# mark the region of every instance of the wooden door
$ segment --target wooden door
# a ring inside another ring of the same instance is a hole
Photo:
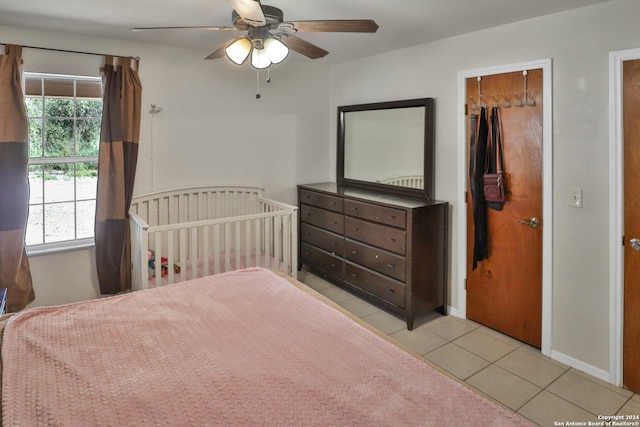
[[[504,161],[508,194],[503,210],[499,211],[488,209],[489,258],[478,263],[476,270],[472,269],[474,238],[474,225],[470,190],[467,194],[467,317],[484,325],[539,348],[541,343],[542,305],[542,232],[544,225],[542,202],[543,161],[542,140],[543,134],[542,93],[543,71],[539,69],[527,71],[527,88],[535,97],[535,106],[501,107],[500,112],[502,121]],[[487,103],[504,101],[506,96],[515,99],[513,93],[524,93],[524,79],[522,71],[481,77],[481,92]],[[466,81],[467,95],[478,101],[478,82],[475,77]],[[536,217],[541,223],[535,228],[517,220],[529,220]],[[469,104],[468,114],[474,113]],[[466,125],[470,127],[470,114]],[[467,162],[469,157],[467,141]]]
[[[624,145],[624,283],[623,382],[624,386],[635,392],[640,392],[640,324],[640,250],[634,249],[631,240],[635,238],[640,239],[640,60],[623,62],[623,107]]]

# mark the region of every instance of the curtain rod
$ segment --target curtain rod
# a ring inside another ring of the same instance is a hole
[[[89,55],[102,56],[109,56],[118,57],[122,55],[113,55],[82,51],[70,50],[51,48],[33,46],[17,45],[24,48],[53,51],[57,52],[72,53]],[[134,59],[137,61],[141,60],[139,56],[131,56],[130,58]],[[11,44],[13,43],[0,43],[0,44],[4,45]]]

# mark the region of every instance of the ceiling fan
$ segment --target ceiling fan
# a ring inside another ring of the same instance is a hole
[[[283,61],[287,56],[290,49],[312,59],[324,57],[329,52],[294,35],[298,32],[346,32],[375,33],[379,26],[371,19],[359,20],[323,20],[285,21],[283,11],[275,7],[261,4],[259,0],[227,0],[233,8],[232,17],[233,27],[225,26],[188,26],[166,27],[145,27],[133,28],[131,31],[177,29],[203,30],[216,31],[246,31],[246,36],[240,36],[231,40],[208,55],[205,59],[216,59],[226,56],[235,63],[239,65],[244,63],[252,52],[251,64],[255,68],[262,69]]]

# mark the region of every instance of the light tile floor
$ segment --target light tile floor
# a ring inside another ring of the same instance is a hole
[[[474,322],[452,316],[443,316],[435,312],[421,318],[412,331],[408,331],[403,320],[308,272],[302,271],[300,280],[374,327],[395,339],[434,364],[540,426],[581,425],[599,425],[588,423],[603,422],[598,416],[623,415],[640,416],[640,395],[612,385],[542,355],[539,350]],[[640,419],[619,419],[618,422],[630,422],[622,425],[640,426]]]

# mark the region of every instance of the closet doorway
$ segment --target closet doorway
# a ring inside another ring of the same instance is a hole
[[[640,185],[640,59],[623,61],[623,79],[622,94],[623,121],[624,203],[624,228],[623,232],[624,240],[624,278],[623,341],[623,386],[635,392],[640,392],[640,323]]]
[[[467,175],[466,210],[466,317],[538,348],[542,346],[543,300],[543,232],[551,218],[544,218],[543,202],[543,68],[519,71],[485,75],[480,78],[470,77],[466,79],[467,168],[470,162],[469,135],[474,131],[471,127],[471,115],[479,114],[481,106],[488,107],[487,115],[492,106],[499,106],[502,124],[504,165],[508,194],[503,209],[499,211],[487,209],[487,229],[489,257],[477,263],[477,267],[473,269],[475,227],[472,205],[472,196]]]

